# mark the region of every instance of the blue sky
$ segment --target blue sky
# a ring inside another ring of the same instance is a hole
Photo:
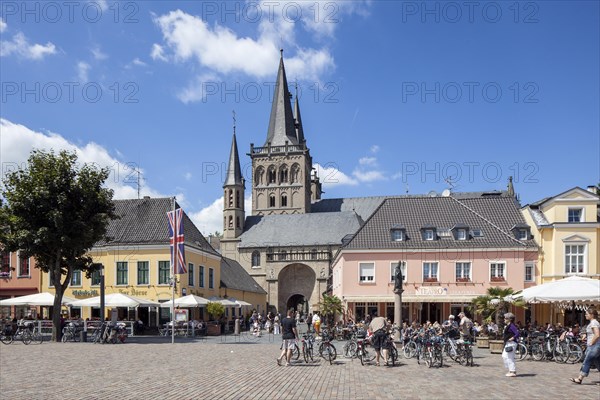
[[[77,150],[81,160],[112,168],[109,184],[118,198],[137,198],[134,167],[142,172],[141,195],[176,196],[204,233],[221,229],[221,185],[231,142],[233,109],[237,116],[237,134],[244,174],[250,180],[249,144],[262,145],[266,137],[273,86],[277,72],[279,48],[283,47],[288,81],[298,83],[305,137],[324,184],[326,198],[441,192],[451,186],[457,191],[503,190],[511,174],[523,205],[571,188],[600,182],[600,82],[600,13],[598,1],[476,2],[353,1],[179,2],[117,2],[108,0],[76,2],[3,2],[0,11],[0,62],[1,98],[0,153],[3,175],[25,161],[32,147]]]

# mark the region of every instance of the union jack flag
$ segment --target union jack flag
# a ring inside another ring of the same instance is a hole
[[[173,274],[183,274],[187,273],[185,260],[184,247],[183,212],[181,208],[179,208],[174,211],[167,212],[167,215],[169,223],[170,251],[171,257],[171,263],[173,270]],[[174,245],[177,245],[177,263],[174,262]],[[172,234],[177,231],[176,235]]]

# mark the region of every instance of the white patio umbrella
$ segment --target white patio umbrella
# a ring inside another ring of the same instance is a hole
[[[141,306],[144,307],[152,307],[159,306],[160,303],[151,300],[134,297],[119,293],[114,293],[105,295],[105,307],[129,307],[133,308]],[[100,307],[100,295],[95,297],[74,301],[68,304],[73,307]]]
[[[212,297],[208,299],[211,302],[217,302],[221,304],[226,307],[241,307],[241,305],[235,302],[228,299],[225,299],[216,297]]]
[[[176,307],[187,308],[204,307],[208,304],[209,300],[202,297],[191,294],[186,296],[175,299],[174,303]],[[168,302],[161,303],[160,307],[166,308],[171,307],[172,300],[166,301]]]
[[[531,303],[577,302],[591,302],[600,303],[600,280],[587,278],[578,276],[572,276],[567,278],[550,282],[545,284],[535,286],[525,289],[518,293],[511,295],[515,299],[521,299],[526,302]]]
[[[252,304],[242,300],[237,300],[234,302],[240,306],[252,306]]]
[[[24,306],[54,306],[54,301],[55,295],[51,293],[45,292],[33,294],[2,300],[0,300],[0,306]],[[65,305],[76,300],[76,299],[65,296],[63,296],[61,304]]]

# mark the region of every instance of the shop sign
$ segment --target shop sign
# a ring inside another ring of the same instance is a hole
[[[425,286],[427,287],[421,287],[417,288],[416,293],[416,295],[427,296],[443,296],[447,295],[447,288]]]

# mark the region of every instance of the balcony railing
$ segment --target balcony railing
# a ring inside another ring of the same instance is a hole
[[[278,262],[301,261],[330,261],[331,257],[331,251],[318,251],[314,252],[308,251],[306,252],[296,252],[280,253],[274,252],[266,254],[266,258],[267,262]]]
[[[292,145],[288,144],[281,146],[270,146],[270,145],[262,147],[255,147],[251,143],[251,155],[258,155],[263,154],[267,155],[272,154],[286,153],[295,152],[301,152],[306,150],[306,145],[304,143],[297,145]]]

